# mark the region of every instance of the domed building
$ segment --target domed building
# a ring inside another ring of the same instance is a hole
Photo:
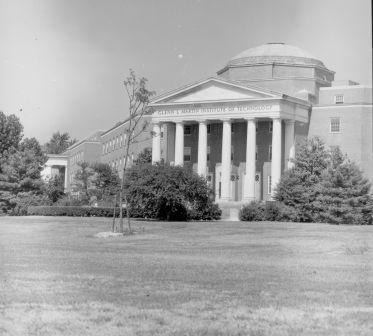
[[[349,82],[334,87],[334,72],[328,69],[321,60],[300,48],[282,43],[268,43],[244,51],[229,60],[227,64],[213,77],[191,84],[156,97],[151,103],[153,131],[152,150],[153,163],[162,160],[171,164],[188,166],[207,179],[215,191],[215,197],[217,202],[246,202],[254,200],[272,200],[276,186],[283,172],[291,167],[296,150],[296,145],[303,137],[319,135],[330,145],[334,146],[338,145],[363,168],[367,176],[373,180],[373,164],[372,107],[371,88]]]

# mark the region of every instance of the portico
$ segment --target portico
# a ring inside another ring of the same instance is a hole
[[[290,167],[289,163],[295,152],[296,123],[308,124],[309,102],[290,97],[274,92],[242,85],[218,78],[211,78],[159,97],[151,102],[153,130],[153,164],[161,159],[161,141],[165,141],[163,159],[167,162],[177,165],[189,165],[199,174],[210,179],[215,191],[216,202],[238,201],[247,202],[257,199],[266,199],[273,197],[276,185],[280,179],[282,171]],[[167,139],[161,139],[161,129],[167,131]],[[263,189],[259,194],[255,188]]]

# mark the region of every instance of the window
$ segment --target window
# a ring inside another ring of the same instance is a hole
[[[340,118],[331,118],[330,121],[330,132],[333,133],[339,133],[340,131]]]
[[[121,135],[120,138],[120,147],[122,147],[123,143],[123,135]]]
[[[191,126],[189,125],[185,125],[184,128],[184,135],[191,135]]]
[[[207,127],[207,134],[211,134],[211,124],[208,124]]]
[[[258,159],[258,146],[256,146],[255,160],[257,161]]]
[[[160,138],[163,139],[164,137],[164,127],[162,124],[160,131],[161,131],[160,134]]]
[[[235,160],[234,159],[234,148],[235,147],[231,146],[231,161]]]
[[[273,129],[273,123],[271,120],[269,123],[269,132],[272,133]]]
[[[184,162],[190,162],[191,160],[191,147],[184,147]]]
[[[337,94],[334,96],[335,104],[343,104],[344,102],[344,95],[342,94]]]
[[[272,161],[272,145],[269,145],[268,156],[268,160],[271,161]]]
[[[256,124],[256,132],[258,132],[259,127],[258,126],[258,122],[254,123]]]
[[[211,146],[207,146],[207,160],[209,163],[210,159],[210,150],[211,152],[210,147]]]
[[[268,190],[268,194],[271,194],[272,188],[272,184],[271,186],[272,180],[272,179],[270,175],[268,177],[268,188],[267,188]]]
[[[235,131],[235,126],[234,128],[235,124],[232,123],[231,126],[231,133],[234,133]]]

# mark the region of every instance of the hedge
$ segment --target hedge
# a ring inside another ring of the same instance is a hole
[[[62,216],[85,217],[113,217],[113,208],[105,207],[99,207],[77,206],[30,206],[27,210],[27,215],[46,216]],[[119,208],[116,208],[116,217],[119,217]],[[123,209],[123,216],[127,215],[126,214],[126,209]]]

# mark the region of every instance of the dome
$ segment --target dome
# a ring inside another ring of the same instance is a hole
[[[298,47],[289,45],[282,43],[268,43],[263,45],[248,49],[242,52],[231,59],[228,63],[228,65],[246,65],[270,63],[281,63],[301,65],[315,65],[325,67],[323,63],[312,55],[306,51]]]

